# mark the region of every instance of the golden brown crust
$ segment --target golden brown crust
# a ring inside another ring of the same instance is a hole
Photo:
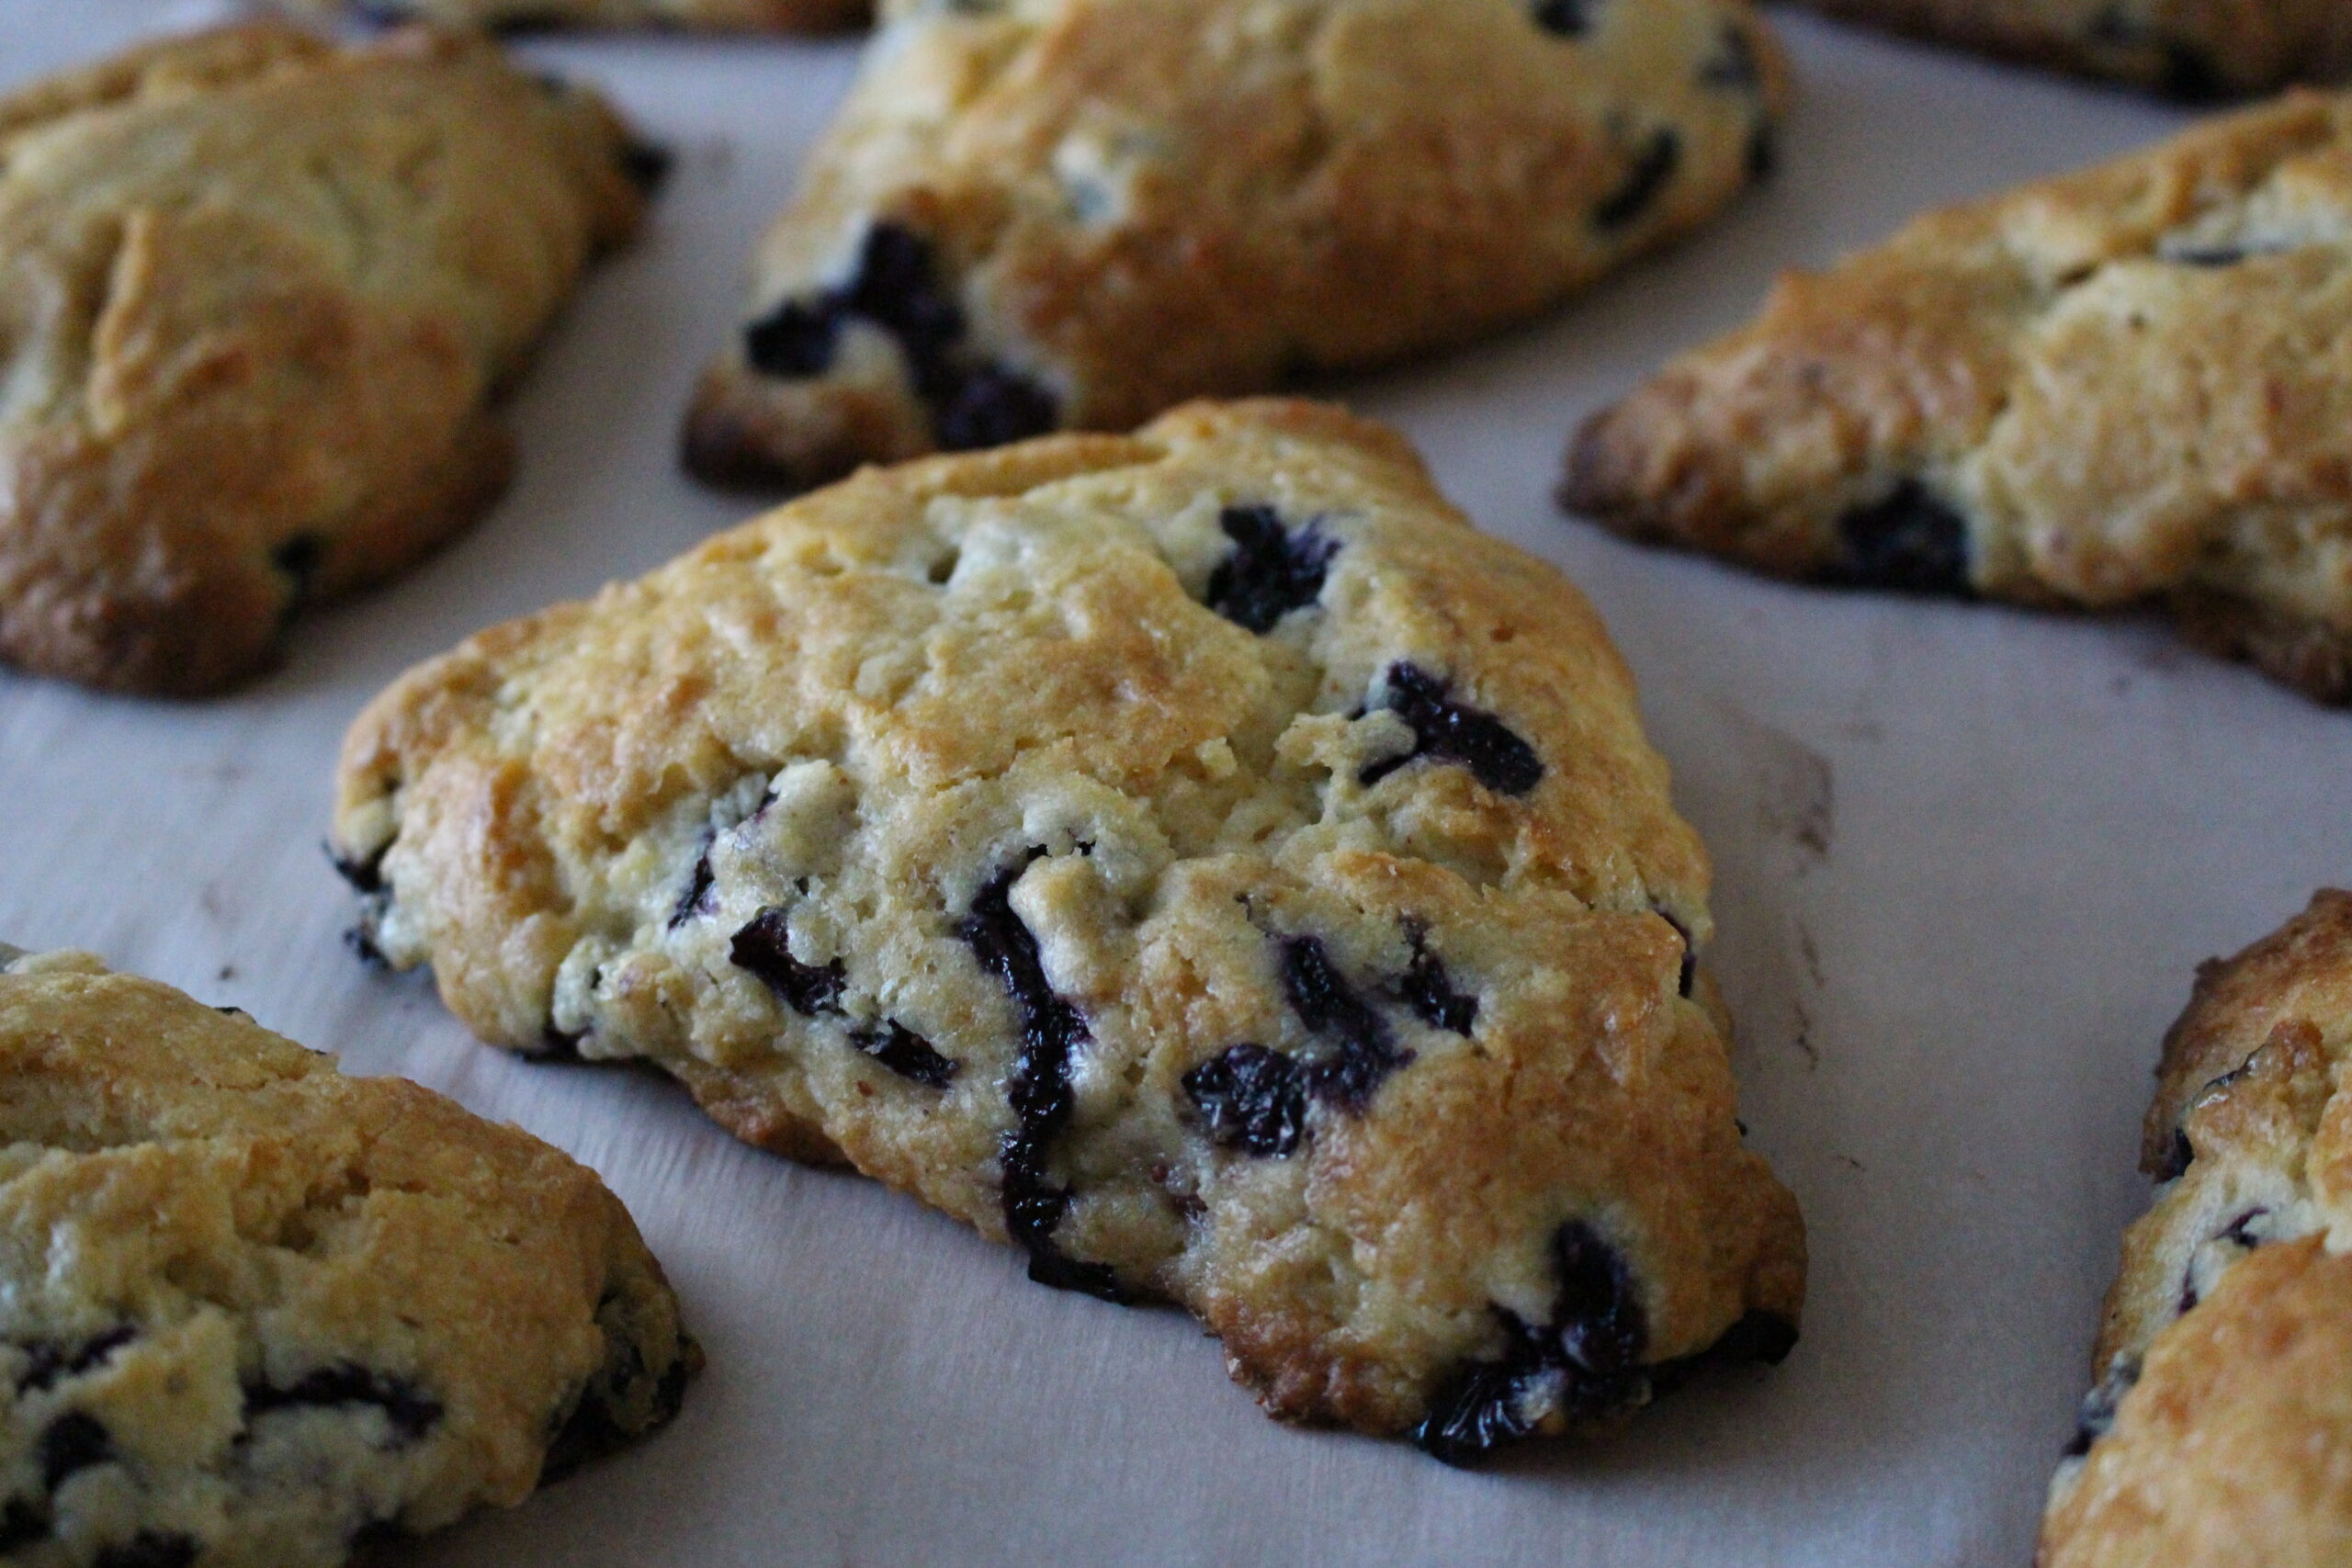
[[[552,1028],[586,1056],[644,1056],[680,1077],[730,1131],[782,1153],[830,1155],[1030,1250],[1040,1280],[1178,1300],[1223,1337],[1234,1369],[1277,1415],[1393,1432],[1445,1411],[1466,1373],[1514,1351],[1505,1310],[1556,1351],[1564,1294],[1631,1336],[1576,1379],[1549,1363],[1523,1368],[1526,1424],[1546,1430],[1646,1397],[1648,1369],[1703,1350],[1750,1314],[1792,1325],[1804,1291],[1804,1234],[1792,1198],[1740,1143],[1722,1032],[1684,960],[1708,936],[1706,862],[1639,729],[1629,677],[1590,607],[1552,570],[1468,527],[1396,434],[1317,405],[1272,401],[1180,408],[1131,437],[1063,436],[864,473],[717,538],[643,581],[490,631],[402,678],[356,721],[344,749],[335,844],[371,893],[366,930],[395,964],[430,963],[447,1002],[485,1039],[532,1051]],[[1484,718],[1400,717],[1426,687]],[[1411,751],[1458,721],[1467,753]],[[1275,1120],[1212,1127],[1210,1105]]]
[[[2203,645],[2245,656],[2324,702],[2346,699],[2344,651],[2352,626],[2352,97],[2301,94],[2203,126],[2143,154],[1927,217],[1824,274],[1785,276],[1756,322],[1685,357],[1585,425],[1572,446],[1561,499],[1620,532],[1716,553],[1778,574],[2099,608],[2151,602],[2172,607]]]
[[[328,1058],[156,983],[109,973],[88,954],[42,954],[0,964],[0,1471],[7,1478],[10,1560],[49,1563],[52,1541],[128,1551],[141,1538],[188,1542],[188,1558],[230,1568],[304,1568],[341,1562],[363,1526],[434,1529],[481,1504],[514,1505],[583,1447],[648,1431],[670,1416],[698,1354],[679,1325],[676,1302],[619,1201],[591,1172],[548,1145],[403,1080],[345,1078]],[[47,1463],[39,1492],[23,1491],[28,1453],[52,1454],[69,1425],[78,1429],[76,1468]]]
[[[213,692],[265,666],[293,608],[387,577],[479,515],[501,490],[512,461],[508,439],[484,412],[595,252],[631,231],[643,200],[625,174],[623,128],[595,99],[533,82],[485,43],[413,31],[341,50],[288,27],[257,25],[165,41],[0,100],[0,251],[11,266],[0,300],[10,391],[0,410],[0,656],[28,670],[105,687],[177,694]]]
[[[977,9],[939,1],[895,8],[855,88],[755,261],[745,328],[706,373],[684,429],[685,460],[709,479],[821,482],[855,466],[1064,428],[1125,429],[1188,397],[1265,391],[1302,370],[1363,365],[1454,343],[1544,309],[1623,261],[1694,228],[1747,183],[1789,87],[1779,46],[1741,0],[1660,0],[1596,8],[1570,32],[1546,29],[1520,0],[1022,0]],[[877,230],[920,249],[876,257]]]
[[[2142,1163],[2163,1182],[2154,1208],[2128,1232],[2095,1356],[2102,1384],[2086,1405],[2083,1442],[2054,1482],[2040,1558],[2042,1568],[2120,1568],[2158,1562],[2193,1568],[2247,1562],[2321,1568],[2352,1552],[2352,1262],[2339,1256],[2352,1185],[2352,1100],[2339,1090],[2352,1051],[2352,894],[2324,889],[2300,917],[2237,955],[2201,965],[2192,1001],[2167,1036]]]
[[[2133,83],[2188,101],[2268,90],[2295,82],[2324,83],[2352,77],[2352,13],[2335,0],[1804,0],[1824,13],[2018,61]]]

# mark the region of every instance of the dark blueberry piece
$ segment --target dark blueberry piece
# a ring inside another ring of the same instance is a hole
[[[345,930],[343,940],[345,943],[364,964],[372,969],[389,972],[391,967],[390,963],[367,930],[361,926],[356,925]]]
[[[368,1405],[383,1410],[397,1446],[416,1441],[430,1432],[442,1417],[443,1406],[410,1382],[346,1362],[314,1370],[286,1389],[265,1383],[246,1385],[244,1393],[248,1420],[283,1409]]]
[[[709,858],[716,830],[706,830],[686,886],[673,908],[668,922],[668,929],[674,931],[697,916],[713,913],[714,876]]]
[[[2201,268],[2222,268],[2236,265],[2244,261],[2248,254],[2243,247],[2221,246],[2176,251],[2165,254],[2161,259],[2178,265]]]
[[[1776,170],[1778,160],[1777,129],[1770,119],[1759,118],[1752,128],[1745,154],[1745,171],[1750,182],[1760,182],[1770,177]]]
[[[1677,173],[1681,154],[1679,135],[1672,129],[1662,127],[1654,130],[1638,151],[1623,182],[1593,209],[1592,222],[1602,231],[1612,231],[1628,225],[1645,212]]]
[[[1646,1318],[1628,1265],[1620,1253],[1583,1222],[1571,1220],[1554,1235],[1554,1263],[1558,1288],[1549,1323],[1532,1327],[1505,1309],[1496,1309],[1506,1332],[1505,1352],[1498,1360],[1469,1364],[1413,1435],[1416,1443],[1442,1462],[1463,1466],[1537,1432],[1602,1416],[1641,1402],[1650,1387],[1640,1360],[1646,1348]]]
[[[1554,1238],[1555,1267],[1559,1284],[1553,1318],[1566,1353],[1579,1365],[1596,1372],[1636,1366],[1646,1344],[1646,1317],[1624,1257],[1583,1222],[1572,1220],[1562,1224]]]
[[[2219,1233],[2222,1239],[2226,1239],[2242,1247],[2252,1249],[2261,1246],[2261,1238],[2252,1235],[2249,1228],[2254,1222],[2269,1214],[2271,1211],[2266,1206],[2255,1206],[2238,1214]]]
[[[625,143],[620,155],[621,165],[625,175],[640,191],[650,195],[659,189],[673,170],[676,159],[669,148],[654,142],[633,139]]]
[[[0,1509],[0,1553],[10,1553],[37,1543],[47,1537],[51,1528],[51,1517],[47,1507],[40,1502],[11,1496]]]
[[[1681,942],[1684,949],[1679,975],[1678,995],[1689,998],[1693,992],[1697,964],[1693,935],[1676,916],[1662,907],[1653,906],[1657,913],[1671,926]]]
[[[1509,1347],[1499,1361],[1470,1363],[1435,1404],[1431,1413],[1411,1434],[1412,1441],[1430,1456],[1448,1465],[1467,1466],[1494,1451],[1532,1437],[1553,1405],[1556,1387],[1565,1378],[1549,1356],[1539,1334],[1509,1312],[1501,1312]]]
[[[92,1568],[192,1568],[202,1550],[196,1539],[181,1533],[142,1530],[127,1542],[101,1547],[92,1561]]]
[[[487,30],[494,36],[503,39],[520,38],[565,30],[569,19],[557,10],[526,12],[502,17],[487,24]]]
[[[1415,746],[1407,753],[1370,764],[1360,773],[1360,783],[1369,785],[1410,762],[1424,758],[1464,764],[1486,787],[1504,795],[1521,795],[1531,792],[1542,778],[1543,763],[1532,747],[1490,713],[1448,700],[1446,682],[1408,660],[1390,664],[1385,675],[1385,695],[1380,705],[1402,717],[1415,732]]]
[[[27,1344],[28,1365],[19,1375],[17,1386],[21,1393],[47,1390],[62,1377],[79,1376],[104,1362],[114,1350],[136,1337],[136,1330],[127,1325],[108,1330],[77,1345],[68,1346],[44,1339]]]
[[[583,1386],[558,1416],[540,1472],[541,1485],[565,1479],[588,1462],[628,1445],[645,1431],[660,1427],[673,1419],[682,1405],[688,1377],[686,1361],[673,1360],[662,1375],[650,1421],[644,1428],[633,1431],[623,1427],[614,1416],[609,1402],[594,1385]],[[624,1389],[644,1375],[644,1364],[634,1345],[624,1341],[631,1360],[630,1373],[617,1380]]]
[[[1758,1362],[1775,1366],[1782,1363],[1800,1340],[1800,1332],[1795,1325],[1780,1314],[1752,1309],[1736,1321],[1702,1356],[1709,1360],[1729,1363]]]
[[[270,559],[277,571],[289,580],[288,608],[300,604],[309,598],[328,548],[327,537],[316,533],[302,533],[288,538],[273,550]]]
[[[354,0],[351,9],[359,19],[375,27],[391,27],[414,18],[415,13],[407,0]]]
[[[2229,85],[2210,55],[2198,47],[2177,39],[2167,39],[2160,41],[2164,62],[2157,91],[2181,104],[2197,105],[2216,103],[2233,96]]]
[[[1591,0],[1536,0],[1531,10],[1534,22],[1541,29],[1564,37],[1580,37],[1589,29]]]
[[[1426,1024],[1467,1037],[1472,1033],[1478,1009],[1476,998],[1454,992],[1445,965],[1426,947],[1426,928],[1418,921],[1408,922],[1407,933],[1413,955],[1398,988],[1408,1008]]]
[[[898,1075],[932,1088],[944,1089],[958,1073],[961,1064],[940,1054],[929,1041],[891,1020],[887,1020],[878,1027],[860,1027],[850,1033],[853,1043]]]
[[[357,892],[364,895],[381,892],[385,886],[381,876],[381,863],[390,846],[389,841],[364,860],[350,859],[338,854],[331,844],[322,844],[335,873]]]
[[[1703,85],[1722,90],[1752,92],[1760,86],[1763,74],[1754,41],[1746,28],[1727,23],[1721,29],[1717,50],[1702,64],[1699,78]]]
[[[2120,1404],[2137,1381],[2142,1368],[2137,1359],[2119,1358],[2099,1382],[2086,1395],[2079,1408],[2077,1429],[2063,1452],[2068,1457],[2079,1457],[2086,1453],[2095,1441],[2112,1427]]]
[[[1305,1133],[1307,1077],[1297,1059],[1254,1043],[1238,1043],[1187,1072],[1181,1080],[1188,1096],[1204,1118],[1213,1143],[1263,1157],[1285,1157],[1294,1152]]]
[[[931,243],[923,237],[899,225],[883,221],[870,228],[862,249],[857,273],[842,297],[842,307],[893,333],[916,367],[920,383],[925,368],[963,335],[965,324],[960,308],[937,284]]]
[[[1837,524],[1844,558],[1828,575],[1836,582],[1912,593],[1971,596],[1968,527],[1962,516],[1915,479],[1905,479],[1883,500],[1849,510]]]
[[[1053,1181],[1046,1168],[1052,1144],[1066,1128],[1076,1108],[1069,1082],[1071,1055],[1091,1037],[1082,1016],[1050,987],[1036,939],[1011,907],[1010,893],[1030,863],[1045,852],[1036,849],[981,887],[959,930],[979,964],[1007,990],[1021,1021],[1022,1040],[1006,1091],[1017,1125],[1002,1140],[1000,1154],[1003,1208],[1009,1235],[1030,1255],[1030,1279],[1057,1288],[1075,1290],[1117,1303],[1132,1299],[1106,1265],[1070,1259],[1061,1253],[1052,1235],[1073,1197],[1069,1190]]]
[[[786,300],[744,329],[745,355],[752,367],[764,375],[783,378],[803,378],[821,374],[831,367],[842,321],[838,305],[829,299],[812,301]]]
[[[841,1011],[838,1003],[846,980],[842,964],[837,958],[822,968],[799,962],[789,952],[786,910],[772,905],[763,908],[733,936],[730,945],[730,962],[753,975],[796,1011],[808,1017]]]
[[[2152,1174],[2158,1182],[2176,1180],[2185,1173],[2195,1157],[2193,1146],[2185,1130],[2176,1127],[2159,1168]]]
[[[1340,541],[1323,534],[1311,520],[1295,534],[1284,529],[1274,509],[1264,505],[1227,506],[1220,514],[1220,527],[1235,547],[1212,572],[1207,587],[1206,606],[1248,630],[1263,635],[1287,614],[1315,604],[1323,586],[1329,563],[1341,547]]]
[[[1054,395],[1033,380],[995,364],[989,364],[956,378],[952,389],[934,400],[935,436],[941,447],[948,452],[984,449],[1050,432],[1057,426],[1059,407]]]
[[[1337,1050],[1309,1060],[1306,1069],[1308,1088],[1317,1098],[1344,1111],[1362,1113],[1389,1073],[1410,1063],[1414,1054],[1396,1048],[1386,1023],[1338,971],[1320,940],[1310,937],[1290,937],[1281,942],[1283,978],[1286,998],[1305,1027],[1312,1033],[1336,1038]]]
[[[1654,1395],[1663,1395],[1679,1389],[1700,1373],[1712,1369],[1759,1362],[1774,1366],[1784,1360],[1801,1337],[1795,1325],[1778,1314],[1753,1309],[1743,1315],[1713,1344],[1693,1354],[1644,1368]]]
[[[45,1488],[53,1492],[63,1481],[80,1471],[108,1462],[114,1457],[109,1432],[101,1422],[83,1411],[68,1411],[56,1417],[43,1431],[39,1443]]]
[[[580,1066],[586,1062],[579,1048],[587,1036],[588,1031],[566,1032],[550,1023],[543,1027],[540,1049],[524,1054],[524,1060],[537,1065]]]

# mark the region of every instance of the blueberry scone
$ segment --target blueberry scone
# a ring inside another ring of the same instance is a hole
[[[2168,1035],[2143,1141],[2143,1168],[2161,1182],[2154,1208],[2129,1231],[2097,1350],[2099,1382],[2085,1404],[2080,1432],[2052,1486],[2039,1568],[2335,1568],[2352,1560],[2352,1098],[2341,1090],[2352,1053],[2352,893],[2322,891],[2305,912],[2242,954],[2203,966],[2190,1005]]]
[[[186,694],[216,691],[266,664],[292,610],[393,572],[481,512],[505,482],[510,443],[484,405],[514,374],[593,254],[629,232],[643,204],[623,127],[596,99],[514,71],[488,42],[413,31],[344,49],[287,26],[260,24],[170,39],[0,98],[0,661],[104,687]]]
[[[481,1503],[514,1505],[561,1468],[669,1419],[699,1354],[680,1328],[676,1301],[621,1204],[586,1168],[513,1127],[494,1125],[405,1080],[346,1078],[329,1058],[160,984],[110,973],[90,955],[0,953],[0,1560],[27,1568],[311,1568],[345,1562],[356,1541],[435,1529]]]
[[[2143,154],[1929,216],[1826,272],[1785,277],[1756,322],[1685,357],[1582,428],[1570,450],[1562,500],[1621,532],[1716,553],[1770,572],[1825,581],[2098,609],[2148,604],[2168,608],[2188,637],[2332,703],[2352,699],[2352,97],[2302,94],[2207,125]]]
[[[447,1002],[484,1038],[518,1050],[658,1063],[739,1137],[800,1159],[845,1162],[1024,1249],[1034,1280],[1112,1299],[1180,1302],[1223,1338],[1233,1371],[1278,1416],[1403,1433],[1453,1460],[1634,1407],[1706,1353],[1780,1356],[1793,1339],[1804,1266],[1795,1202],[1740,1140],[1720,1010],[1696,960],[1708,937],[1707,863],[1638,727],[1630,680],[1592,610],[1556,571],[1471,529],[1396,435],[1311,403],[1191,404],[1130,437],[1069,435],[869,471],[742,526],[638,582],[490,631],[404,677],[357,719],[345,750],[334,840],[367,906],[360,939],[399,967],[430,963]]]
[[[2136,84],[2190,102],[2258,91],[2295,82],[2340,80],[2352,75],[2352,8],[2339,0],[1804,0],[1824,13],[2014,59]]]
[[[502,33],[569,28],[636,28],[732,31],[830,31],[863,22],[868,12],[868,0],[277,0],[290,9],[322,16],[349,10],[378,21],[427,21],[444,25],[480,27]]]
[[[813,156],[800,193],[761,243],[741,328],[705,376],[684,431],[686,465],[711,480],[818,483],[864,462],[988,446],[1058,428],[1125,429],[1190,396],[1261,391],[1301,371],[1363,365],[1453,343],[1540,310],[1630,256],[1694,228],[1762,167],[1787,84],[1780,50],[1743,0],[909,0],[890,7],[840,119]]]

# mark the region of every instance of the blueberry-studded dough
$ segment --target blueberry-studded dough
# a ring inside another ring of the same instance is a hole
[[[513,1505],[572,1464],[669,1420],[700,1355],[680,1327],[676,1302],[623,1207],[591,1172],[516,1129],[487,1123],[413,1083],[344,1077],[329,1058],[159,984],[111,973],[89,954],[0,952],[0,1560],[27,1568],[320,1568],[345,1562],[356,1541],[437,1529],[481,1504]]]
[[[758,253],[741,327],[707,372],[684,431],[687,465],[711,479],[819,483],[864,462],[992,446],[1059,428],[1125,429],[1188,397],[1267,390],[1299,372],[1364,365],[1455,343],[1541,310],[1632,256],[1695,228],[1763,170],[1788,83],[1779,47],[1741,0],[905,0],[889,7],[848,103]]]
[[[1720,1340],[1752,1354],[1786,1350],[1803,1294],[1803,1233],[1793,1201],[1740,1141],[1718,1003],[1685,966],[1708,936],[1706,862],[1638,728],[1630,681],[1593,613],[1556,571],[1468,527],[1396,435],[1309,403],[1193,404],[1130,437],[1064,436],[865,473],[741,527],[639,582],[482,634],[379,696],[347,738],[334,838],[365,899],[364,937],[399,966],[429,964],[449,1005],[491,1042],[659,1063],[739,1136],[797,1157],[847,1162],[1023,1248],[1035,1279],[1113,1300],[1173,1299],[1222,1336],[1233,1370],[1278,1416],[1406,1433],[1449,1458],[1621,1411]]]
[[[2298,93],[2103,166],[1930,215],[1826,272],[1784,277],[1756,322],[1690,354],[1586,424],[1572,445],[1562,495],[1567,505],[1628,535],[1713,552],[1776,574],[1849,585],[2106,610],[2151,603],[2170,609],[2187,637],[2333,704],[2352,701],[2352,96]]]
[[[655,162],[595,96],[514,69],[488,41],[412,29],[346,49],[285,24],[258,24],[163,40],[0,98],[0,661],[99,686],[181,694],[216,692],[266,665],[296,611],[396,572],[481,513],[503,489],[512,459],[509,438],[489,411],[594,254],[630,234]]]
[[[855,26],[868,16],[870,0],[275,0],[282,8],[325,17],[345,12],[379,23],[427,22],[448,26],[471,26],[506,34],[578,28],[718,31],[724,32],[828,31]]]
[[[2284,928],[2233,958],[2203,965],[2191,1003],[2168,1035],[2143,1138],[2143,1168],[2160,1182],[2154,1208],[2129,1231],[2096,1352],[2096,1384],[2083,1404],[2078,1432],[2052,1485],[2039,1568],[2330,1567],[2352,1561],[2352,1100],[2340,1090],[2352,1054],[2352,893],[2326,890]]]
[[[2352,9],[2338,0],[1804,0],[1827,14],[2018,60],[2129,82],[2193,103],[2296,83],[2338,81],[2352,77]]]

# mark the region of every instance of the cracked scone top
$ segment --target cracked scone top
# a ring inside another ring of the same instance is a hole
[[[889,6],[851,96],[757,254],[742,326],[706,375],[686,423],[685,461],[707,479],[817,483],[865,462],[984,446],[1058,428],[1125,429],[1189,397],[1266,391],[1299,371],[1357,366],[1453,343],[1542,310],[1628,257],[1694,228],[1760,171],[1787,82],[1777,43],[1739,0],[934,0]]]
[[[345,1562],[356,1538],[434,1529],[481,1503],[515,1504],[551,1471],[669,1419],[697,1354],[680,1328],[675,1300],[622,1205],[590,1171],[515,1128],[492,1124],[411,1082],[345,1077],[328,1058],[163,985],[110,972],[88,954],[17,955],[0,948],[0,1559],[28,1568],[318,1568]]]
[[[1592,610],[1554,570],[1470,528],[1394,434],[1311,403],[1192,404],[1130,437],[1065,436],[867,472],[744,525],[637,582],[489,631],[405,676],[362,714],[346,739],[334,838],[347,874],[368,895],[362,935],[397,966],[431,963],[444,998],[484,1038],[517,1049],[658,1062],[738,1136],[798,1158],[844,1161],[1027,1250],[1035,1279],[1113,1298],[1172,1298],[1223,1337],[1233,1371],[1278,1416],[1420,1436],[1448,1458],[1628,1408],[1710,1348],[1778,1357],[1794,1336],[1804,1260],[1795,1202],[1740,1141],[1721,1018],[1691,954],[1708,937],[1707,863],[1638,728],[1630,680]]]
[[[2334,1568],[2352,1559],[2352,1100],[2341,1089],[2352,1055],[2352,894],[2325,889],[2292,921],[2233,958],[2202,965],[2192,1001],[2167,1036],[2143,1140],[2142,1168],[2163,1183],[2153,1209],[2129,1230],[2095,1356],[2098,1382],[2084,1404],[2080,1431],[2052,1486],[2039,1568]]]
[[[164,40],[0,98],[0,661],[101,686],[176,694],[216,691],[266,664],[290,612],[395,571],[484,510],[505,482],[511,445],[485,407],[566,298],[592,253],[628,235],[642,207],[623,129],[597,99],[514,71],[488,42],[407,30],[364,47],[340,48],[288,26],[260,24]]]
[[[2352,96],[2304,94],[2211,122],[2139,155],[1929,216],[1826,272],[1784,278],[1756,322],[1679,360],[1585,426],[1572,446],[1562,499],[1619,531],[1713,552],[1774,573],[1849,583],[2100,608],[2150,602],[2170,608],[2189,637],[2330,702],[2352,700]]]
[[[1818,11],[2007,57],[2129,82],[2189,101],[2263,90],[2292,82],[2338,80],[2352,74],[2352,8],[2339,0],[1804,0]]]

